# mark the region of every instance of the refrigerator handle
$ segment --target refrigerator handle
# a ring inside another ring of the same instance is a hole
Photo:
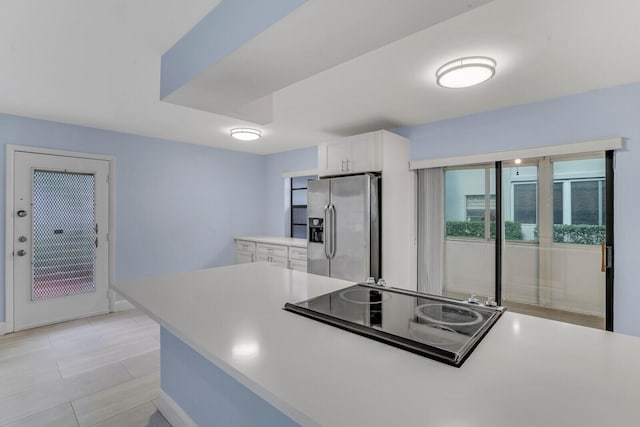
[[[330,236],[329,215],[330,205],[325,205],[324,210],[324,230],[323,247],[326,258],[329,259],[331,258],[330,253]]]
[[[329,258],[333,259],[335,257],[336,251],[336,213],[335,206],[332,202],[329,207],[331,213],[330,218],[331,216],[331,257]]]

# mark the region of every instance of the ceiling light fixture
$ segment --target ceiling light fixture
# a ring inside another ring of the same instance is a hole
[[[234,138],[243,141],[251,141],[256,140],[260,138],[262,134],[260,130],[251,128],[235,128],[230,130],[230,135]]]
[[[436,70],[436,80],[438,85],[447,88],[463,88],[476,85],[488,80],[495,75],[496,61],[489,57],[475,56],[456,59],[445,64]]]

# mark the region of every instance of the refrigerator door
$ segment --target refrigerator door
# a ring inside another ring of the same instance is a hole
[[[328,239],[328,209],[324,209],[330,205],[330,180],[318,180],[316,181],[309,181],[307,193],[307,214],[308,218],[307,222],[308,226],[313,224],[313,219],[318,219],[322,220],[324,230],[322,234],[323,238],[323,243],[313,242],[308,236],[307,259],[307,272],[326,276],[330,276],[330,261],[326,254],[328,254],[330,249],[330,242]],[[307,234],[311,237],[311,232]]]
[[[371,175],[357,175],[331,179],[331,216],[333,216],[331,223],[335,225],[335,230],[331,230],[331,251],[332,255],[330,271],[331,277],[358,282],[364,282],[370,274],[371,258]]]

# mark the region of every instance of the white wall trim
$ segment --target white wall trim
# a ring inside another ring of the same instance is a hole
[[[623,140],[620,136],[614,138],[604,139],[528,148],[496,152],[459,156],[418,160],[410,162],[410,170],[440,167],[479,164],[500,161],[510,160],[518,158],[525,159],[539,157],[545,157],[595,152],[611,150],[623,149]]]
[[[290,171],[286,171],[281,174],[281,176],[283,179],[296,177],[314,175],[318,175],[318,169],[306,169],[308,170]]]
[[[6,322],[0,322],[0,336],[5,335],[7,332],[6,326]]]
[[[189,415],[167,394],[161,389],[159,392],[157,402],[157,408],[173,427],[198,427],[197,425]]]
[[[4,260],[5,273],[5,332],[12,332],[14,329],[13,321],[14,323],[13,305],[14,303],[13,272],[13,221],[14,165],[14,154],[15,150],[12,145],[7,145],[6,152],[5,183],[6,181],[5,202],[5,262]]]
[[[16,152],[21,152],[37,154],[42,154],[107,161],[109,165],[109,225],[108,240],[109,244],[108,257],[108,282],[110,286],[115,277],[115,169],[115,157],[113,156],[35,147],[7,144],[6,148],[5,187],[5,307],[5,333],[14,332],[14,295],[13,244],[14,182],[14,157]],[[110,307],[113,306],[113,293],[108,291],[109,303]]]

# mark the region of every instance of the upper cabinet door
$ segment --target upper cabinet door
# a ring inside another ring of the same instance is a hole
[[[382,170],[381,153],[381,132],[374,132],[365,134],[348,137],[346,145],[348,145],[350,154],[347,160],[347,169],[348,173],[374,172],[378,172]]]
[[[347,171],[346,163],[350,153],[349,145],[343,142],[328,144],[327,157],[328,170],[336,174],[346,173]]]
[[[343,139],[338,142],[322,144],[318,145],[318,164],[319,176],[342,175],[367,172],[378,172],[382,170],[382,132],[371,132],[365,134],[357,135]]]

